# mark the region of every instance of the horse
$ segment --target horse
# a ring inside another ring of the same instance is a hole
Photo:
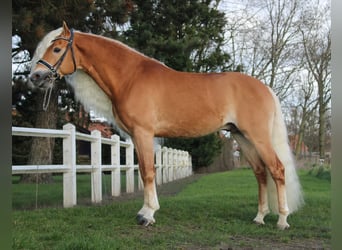
[[[35,87],[45,89],[51,86],[57,78],[65,77],[76,89],[83,93],[88,93],[88,97],[81,99],[86,103],[92,102],[96,107],[104,105],[108,117],[113,117],[117,125],[131,137],[136,149],[139,167],[144,186],[144,202],[136,217],[138,224],[148,226],[156,222],[154,215],[160,207],[156,190],[154,161],[153,138],[158,137],[198,137],[221,130],[230,131],[242,150],[252,168],[258,184],[258,210],[253,222],[265,225],[264,218],[270,211],[278,213],[277,227],[282,230],[290,227],[287,221],[288,215],[298,210],[303,205],[303,196],[292,153],[288,143],[287,131],[279,100],[271,88],[255,78],[239,72],[203,73],[182,72],[171,69],[162,63],[139,52],[116,40],[71,29],[63,21],[63,26],[48,40],[40,51],[40,58],[32,69],[29,78]],[[100,98],[93,102],[91,92]],[[83,85],[84,78],[88,84]],[[111,110],[108,115],[108,105]]]

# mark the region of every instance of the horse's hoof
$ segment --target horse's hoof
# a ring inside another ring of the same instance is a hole
[[[265,225],[264,218],[268,213],[267,210],[265,213],[260,213],[259,211],[256,217],[255,217],[253,221],[258,225]]]
[[[137,223],[138,225],[142,225],[147,221],[144,217],[143,215],[138,214],[136,217]]]
[[[279,217],[277,224],[278,229],[283,230],[287,229],[291,226],[287,223],[287,214],[285,215],[280,214]]]
[[[153,224],[154,222],[150,220],[149,220],[142,215],[138,214],[136,218],[137,219],[137,223],[138,225],[142,225],[146,227]]]
[[[278,229],[283,230],[290,228],[290,225],[287,223],[283,224],[277,224]]]
[[[265,225],[265,222],[262,220],[260,220],[256,218],[252,221],[256,224],[259,225]]]

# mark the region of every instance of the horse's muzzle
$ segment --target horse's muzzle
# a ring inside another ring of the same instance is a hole
[[[49,85],[53,76],[52,72],[48,71],[39,70],[31,73],[29,77],[30,81],[35,85],[33,86],[40,88],[44,88],[48,86],[46,85]]]

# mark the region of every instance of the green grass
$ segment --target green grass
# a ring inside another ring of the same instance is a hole
[[[259,247],[259,249],[282,249],[282,246],[321,247],[329,248],[331,233],[330,202],[330,182],[310,175],[306,172],[300,172],[300,176],[305,195],[306,204],[302,209],[289,217],[288,221],[292,228],[282,232],[276,228],[277,216],[269,215],[265,218],[266,226],[258,226],[251,222],[257,213],[257,187],[255,179],[251,170],[237,170],[228,172],[205,175],[185,188],[175,196],[159,197],[161,208],[156,214],[157,223],[151,227],[145,228],[135,224],[135,216],[142,204],[142,198],[131,199],[101,206],[79,206],[71,209],[55,208],[48,208],[31,211],[13,211],[13,249],[201,249],[216,249],[232,247],[237,250],[246,247]]]
[[[53,183],[49,184],[39,184],[38,186],[35,184],[19,184],[20,176],[12,176],[12,207],[15,209],[31,209],[36,208],[36,199],[37,201],[37,207],[42,208],[54,206],[55,207],[63,207],[63,179],[62,175],[53,175]],[[91,178],[90,174],[77,174],[77,198],[78,204],[88,204],[91,199]],[[111,196],[111,178],[110,174],[103,174],[102,183],[102,190],[103,196]],[[121,178],[121,192],[126,193],[126,176],[123,171]],[[137,190],[138,184],[138,176],[136,173],[135,178],[135,190]]]

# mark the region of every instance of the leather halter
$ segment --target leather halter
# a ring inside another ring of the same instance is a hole
[[[53,74],[53,76],[57,78],[58,77],[60,76],[58,72],[57,71],[61,65],[69,49],[71,50],[72,58],[74,67],[74,71],[72,73],[76,71],[76,64],[73,47],[72,47],[74,35],[74,33],[73,29],[70,29],[70,38],[68,39],[63,37],[59,37],[51,41],[52,42],[56,41],[57,40],[64,40],[68,42],[66,50],[64,52],[54,65],[52,65],[46,61],[42,59],[38,60],[37,64],[41,64],[48,68]]]

